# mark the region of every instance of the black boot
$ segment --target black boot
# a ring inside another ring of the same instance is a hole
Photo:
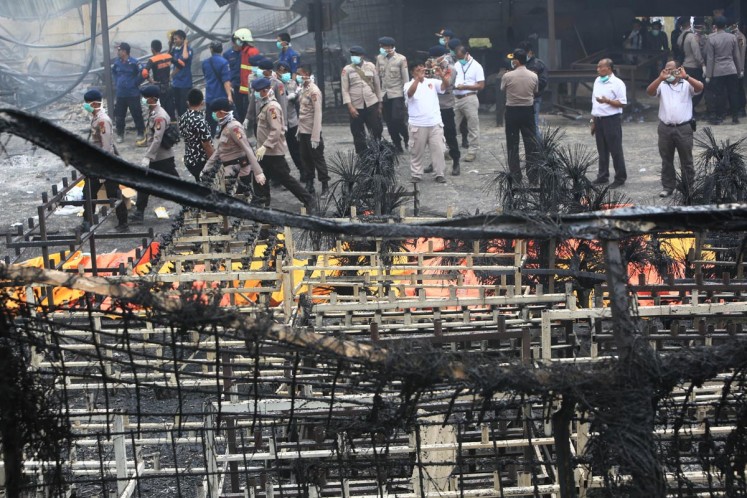
[[[305,187],[307,191],[311,194],[315,194],[315,190],[314,181],[313,179],[307,181]]]
[[[454,158],[453,161],[452,176],[459,176],[460,174],[460,163],[458,158]]]
[[[329,191],[329,186],[328,182],[324,181],[326,182],[322,182],[322,190],[321,195],[325,196],[328,195]]]

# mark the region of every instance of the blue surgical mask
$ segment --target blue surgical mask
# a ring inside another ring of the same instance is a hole
[[[600,82],[605,83],[610,79],[610,76],[608,75],[604,76],[601,76],[600,78]]]
[[[255,75],[260,77],[263,76],[263,71],[258,67],[253,67],[253,71]]]
[[[463,66],[467,64],[469,62],[465,59],[461,59],[458,61],[462,66],[463,64]]]
[[[277,48],[281,50],[283,49],[283,47],[282,42],[278,41],[276,43]]]
[[[387,52],[383,47],[379,49],[380,54],[384,56],[388,55],[387,54]]]
[[[660,33],[660,31],[658,30],[651,30],[651,34],[654,36],[658,36]]]
[[[439,44],[443,46],[447,45],[446,44],[446,42],[444,38],[442,37],[440,38],[439,39]]]
[[[280,78],[283,83],[287,83],[291,81],[291,74],[289,73],[285,73],[281,75],[281,78]]]
[[[296,75],[295,79],[298,84],[303,84],[304,82],[304,80],[302,76],[298,75]]]
[[[145,97],[141,97],[141,103],[143,106],[147,106],[148,104],[148,102],[146,98]]]
[[[83,108],[86,112],[91,113],[93,113],[94,109],[94,108],[91,103],[86,102],[86,103],[83,104]]]
[[[450,50],[450,53],[452,57],[456,57],[456,52],[454,50]]]
[[[362,61],[362,59],[360,56],[354,55],[352,56],[351,57],[351,63],[355,65],[360,65]]]
[[[528,62],[534,57],[532,56],[531,56],[527,55],[526,63],[527,62]]]
[[[217,122],[218,121],[220,120],[216,112],[212,112],[211,115],[213,120]]]
[[[672,75],[671,75],[667,77],[666,80],[669,83],[673,83],[676,79],[676,77]]]
[[[261,94],[259,92],[255,91],[254,94],[255,99],[257,100],[261,100],[262,98]]]

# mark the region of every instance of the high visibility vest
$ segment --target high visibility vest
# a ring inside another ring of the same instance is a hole
[[[239,91],[243,94],[249,94],[249,87],[252,71],[252,67],[249,63],[249,59],[254,56],[260,54],[260,52],[256,47],[250,46],[242,47],[241,55],[240,78],[240,86]]]

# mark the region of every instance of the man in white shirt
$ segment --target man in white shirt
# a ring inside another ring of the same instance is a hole
[[[625,83],[614,75],[614,65],[612,59],[601,59],[597,66],[598,76],[593,84],[591,133],[596,136],[596,142],[599,159],[599,172],[593,184],[607,184],[609,180],[609,163],[611,155],[615,171],[615,180],[609,185],[611,189],[621,187],[627,179],[622,143],[622,109],[627,103]]]
[[[676,149],[680,160],[682,179],[685,185],[691,186],[695,175],[693,163],[693,130],[691,124],[693,113],[692,97],[703,91],[703,83],[689,76],[683,67],[677,69],[675,61],[669,61],[657,79],[650,84],[647,89],[647,95],[659,97],[660,105],[659,110],[658,145],[662,163],[661,179],[663,188],[660,197],[665,198],[671,196],[676,186],[677,180],[674,165],[674,154]]]
[[[455,113],[457,129],[461,128],[461,123],[466,120],[468,129],[468,137],[469,145],[464,161],[471,162],[476,159],[479,148],[479,119],[478,115],[479,105],[477,94],[480,90],[484,89],[485,83],[484,69],[468,52],[465,46],[459,46],[456,51],[457,62],[456,67],[456,76],[454,90],[454,95],[456,99],[455,108]]]
[[[445,148],[445,141],[438,95],[443,93],[449,87],[450,71],[442,71],[440,67],[435,67],[435,75],[441,79],[425,78],[425,65],[421,62],[414,62],[409,66],[413,79],[403,86],[409,115],[408,122],[411,159],[411,173],[413,182],[418,182],[422,179],[426,144],[430,150],[431,162],[436,178],[436,183],[446,183],[444,154]]]

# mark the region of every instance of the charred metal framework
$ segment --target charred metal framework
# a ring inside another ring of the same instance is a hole
[[[533,221],[506,215],[460,219],[371,222],[353,212],[347,218],[327,219],[252,208],[242,201],[198,185],[143,170],[104,153],[40,119],[12,111],[0,113],[0,131],[16,134],[54,152],[85,174],[93,174],[181,202],[185,207],[148,272],[102,277],[4,263],[0,268],[4,289],[0,311],[0,356],[6,403],[0,404],[0,428],[7,495],[106,496],[294,496],[563,496],[744,496],[747,436],[745,303],[742,257],[712,262],[704,253],[718,251],[708,230],[741,236],[747,219],[747,205],[612,210]],[[569,284],[559,293],[538,282],[549,274],[525,275],[536,240],[577,238],[595,242],[604,255],[606,283],[596,282],[592,307],[587,308]],[[697,239],[684,275],[642,276],[630,287],[622,241],[632,235]],[[326,232],[336,240],[327,247],[307,249],[298,245],[299,229]],[[37,297],[44,286],[73,292],[53,308]],[[485,251],[485,239],[506,241]],[[491,277],[466,281],[468,272]]]

